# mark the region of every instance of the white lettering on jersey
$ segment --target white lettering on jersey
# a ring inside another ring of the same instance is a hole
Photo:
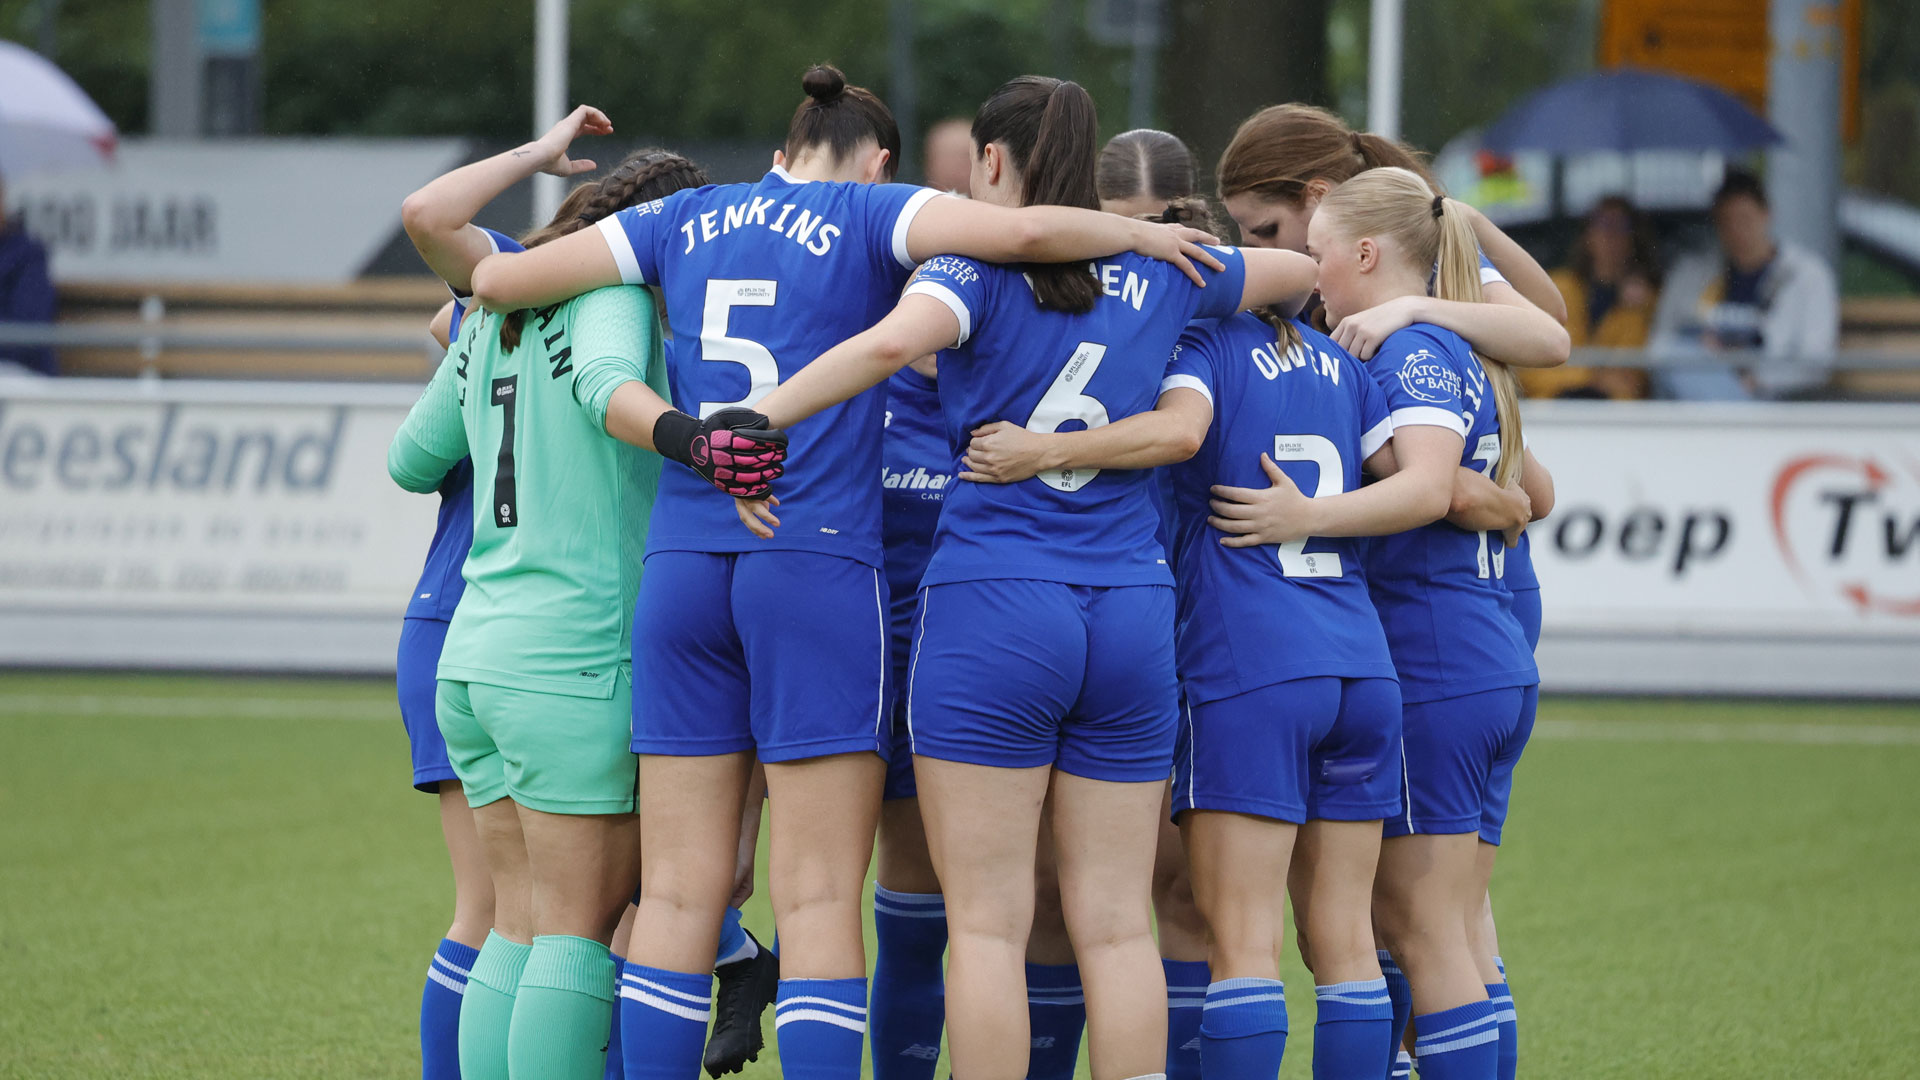
[[[1328,379],[1337,387],[1340,377],[1340,365],[1325,351],[1311,349],[1303,343],[1292,344],[1282,353],[1278,348],[1278,341],[1270,344],[1255,347],[1251,352],[1253,363],[1265,378],[1271,381],[1286,371],[1306,370]]]
[[[1137,311],[1142,308],[1150,282],[1118,264],[1098,264],[1096,275],[1106,296],[1117,297]]]

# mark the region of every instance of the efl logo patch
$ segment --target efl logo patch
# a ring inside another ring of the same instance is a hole
[[[1440,360],[1429,350],[1422,349],[1406,356],[1399,374],[1399,379],[1406,392],[1417,399],[1433,403],[1450,403],[1458,400],[1461,393],[1461,380],[1458,372]]]

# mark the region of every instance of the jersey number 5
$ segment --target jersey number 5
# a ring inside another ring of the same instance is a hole
[[[700,337],[702,361],[736,363],[746,368],[749,380],[748,393],[737,401],[699,402],[698,417],[704,419],[723,409],[737,407],[752,408],[779,384],[779,372],[775,358],[764,345],[748,339],[728,336],[731,310],[737,306],[772,307],[777,294],[777,281],[762,279],[710,279],[707,284]]]
[[[1318,498],[1340,494],[1345,491],[1344,466],[1335,443],[1323,436],[1312,434],[1276,435],[1272,455],[1275,462],[1292,461],[1309,462],[1317,466],[1318,479],[1311,497]],[[1339,553],[1307,553],[1304,548],[1312,538],[1277,544],[1277,558],[1284,577],[1343,577],[1345,569]]]
[[[1070,420],[1081,420],[1089,430],[1110,423],[1108,411],[1103,403],[1084,393],[1107,353],[1107,345],[1082,341],[1042,397],[1025,426],[1029,430],[1041,433],[1053,433]],[[1035,477],[1048,486],[1064,492],[1075,492],[1100,473],[1098,469],[1069,468],[1042,471]]]

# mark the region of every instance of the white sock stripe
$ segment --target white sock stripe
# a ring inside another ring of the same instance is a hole
[[[1505,977],[1507,970],[1502,958],[1496,955],[1494,962],[1498,971]]]
[[[896,917],[927,919],[945,919],[947,914],[944,907],[916,909],[899,908],[876,900],[873,906],[876,912]]]
[[[651,1008],[687,1020],[706,1024],[710,1018],[710,1010],[706,1008],[696,1009],[676,1003],[643,991],[632,985],[625,985],[620,988],[620,996],[627,1000],[634,1001]]]
[[[1085,1001],[1083,993],[1077,992],[1070,995],[1062,995],[1054,997],[1037,997],[1030,991],[1028,998],[1029,1004],[1039,1006],[1071,1006],[1084,1005]]]
[[[1435,1032],[1416,1038],[1416,1050],[1419,1043],[1429,1038],[1443,1038],[1451,1036],[1495,1023],[1494,1015],[1490,1014],[1451,1028]]]
[[[1211,982],[1207,988],[1209,993],[1216,993],[1255,988],[1273,988],[1284,989],[1284,984],[1281,980],[1249,977],[1242,977]]]
[[[1511,1005],[1513,1000],[1510,995],[1501,995],[1499,996],[1494,996],[1489,999],[1491,1003],[1497,1006],[1502,1005]]]
[[[1512,1023],[1517,1022],[1517,1014],[1514,1010],[1508,1009],[1509,1010],[1499,1011],[1495,1014],[1496,1020],[1500,1023]]]
[[[867,1031],[865,1021],[853,1019],[834,1013],[810,1009],[797,1009],[785,1012],[777,1012],[775,1022],[776,1030],[794,1022],[821,1022],[863,1034]]]
[[[625,973],[622,981],[646,988],[650,991],[704,1007],[710,1006],[711,1000],[710,995],[699,995],[681,991],[630,973]]]
[[[1225,999],[1210,999],[1204,1003],[1204,1009],[1208,1011],[1228,1008],[1255,1003],[1286,1000],[1284,993],[1268,993],[1234,997]]]
[[[875,899],[899,906],[915,907],[920,906],[945,907],[944,894],[940,893],[923,894],[898,892],[876,885],[875,892]]]
[[[430,965],[427,974],[430,980],[441,985],[454,992],[463,996],[466,985],[466,981],[457,981]]]
[[[1168,1009],[1181,1009],[1204,1008],[1208,1007],[1204,1000],[1181,999],[1169,999]]]
[[[1391,1005],[1391,997],[1383,994],[1377,997],[1360,997],[1344,995],[1324,995],[1317,995],[1317,1002],[1322,1004],[1332,1002],[1359,1005]]]
[[[1421,1059],[1499,1041],[1499,1034],[1496,1029],[1469,1035],[1443,1043],[1430,1043],[1425,1040],[1416,1041],[1416,1054]]]
[[[840,1009],[863,1018],[867,1015],[867,1008],[863,1005],[847,1003],[828,998],[815,996],[793,996],[777,1001],[776,1006],[776,1014],[801,1005],[822,1005]]]
[[[433,960],[448,971],[463,978],[470,978],[470,969],[459,966],[449,961],[441,953],[435,952]]]

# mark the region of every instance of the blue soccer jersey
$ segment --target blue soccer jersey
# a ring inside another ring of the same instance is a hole
[[[1393,659],[1368,591],[1360,539],[1317,537],[1285,544],[1230,549],[1207,521],[1212,484],[1267,488],[1260,455],[1269,455],[1305,494],[1323,498],[1358,488],[1363,462],[1389,440],[1392,428],[1386,397],[1361,365],[1324,336],[1295,321],[1303,343],[1290,346],[1279,340],[1273,327],[1249,313],[1194,325],[1181,337],[1161,389],[1188,388],[1204,394],[1214,403],[1214,421],[1196,456],[1170,469],[1177,518],[1176,563],[1179,591],[1177,638],[1180,672],[1189,700],[1198,704],[1283,681],[1318,676],[1394,678]]]
[[[1043,432],[1104,424],[1153,409],[1172,347],[1189,320],[1232,315],[1244,291],[1245,264],[1237,250],[1217,249],[1226,271],[1201,270],[1209,284],[1201,289],[1170,264],[1128,253],[1093,264],[1103,292],[1091,311],[1077,315],[1040,308],[1021,271],[946,255],[923,265],[906,291],[933,297],[948,305],[960,322],[959,343],[940,355],[940,393],[949,441],[957,457],[975,427],[1000,419]],[[922,584],[1017,578],[1087,586],[1171,585],[1165,551],[1155,536],[1156,514],[1148,470],[1053,470],[1014,484],[959,484],[942,511],[933,556]]]
[[[669,382],[675,407],[703,418],[730,406],[752,407],[779,384],[831,347],[871,327],[892,308],[913,267],[905,242],[912,218],[937,191],[905,185],[798,181],[778,167],[757,183],[702,187],[619,212],[599,225],[626,282],[660,287],[671,336],[667,349]],[[779,488],[783,525],[773,541],[758,540],[740,527],[733,505],[690,470],[670,467],[662,475],[648,549],[724,552],[795,549],[853,558],[879,568],[882,561],[879,441],[871,436],[883,423],[885,390],[875,388],[793,426],[788,466]]]
[[[472,500],[472,469],[470,461],[462,458],[440,489],[438,520],[421,575],[407,607],[405,617],[450,621],[466,586],[461,571],[473,541]],[[457,340],[459,328],[471,296],[455,292],[448,340]],[[490,229],[483,229],[496,252],[519,252],[525,249],[511,237]]]
[[[886,404],[881,467],[886,575],[890,594],[891,655],[896,666],[904,662],[911,634],[911,623],[920,582],[932,553],[935,530],[945,495],[954,481],[954,459],[943,428],[937,384],[908,367],[895,374],[886,385]]]
[[[1375,540],[1368,546],[1367,575],[1372,596],[1386,632],[1406,703],[1416,703],[1538,683],[1537,668],[1511,608],[1512,597],[1503,579],[1506,552],[1500,533],[1467,532],[1443,521]],[[1458,334],[1429,324],[1415,324],[1388,337],[1367,368],[1386,395],[1395,429],[1424,425],[1442,427],[1465,436],[1461,465],[1492,475],[1500,457],[1499,426],[1492,389],[1477,358]]]

